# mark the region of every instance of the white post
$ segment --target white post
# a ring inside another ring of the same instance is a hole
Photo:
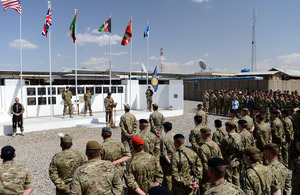
[[[22,12],[20,15],[20,42],[19,46],[20,50],[20,86],[21,90],[20,88],[21,92],[21,103],[24,104],[23,99],[23,86],[22,79],[23,81],[23,76],[22,71],[23,73],[22,57]]]
[[[50,113],[52,119],[53,117],[53,106],[52,102],[53,104],[52,99],[52,68],[51,53],[51,30],[49,27],[49,34],[48,32],[49,36],[49,70],[50,86]]]
[[[112,60],[111,55],[111,32],[109,32],[109,64],[110,66],[109,71],[110,69],[109,74],[110,85],[109,88],[109,92],[111,92],[111,68],[112,68],[111,64]],[[112,15],[111,13],[110,16],[110,20],[112,16]]]
[[[131,103],[131,97],[132,89],[131,82],[131,78],[132,64],[132,43],[133,41],[131,36],[130,52],[130,78],[129,82],[130,80],[130,85],[129,86],[130,90],[128,91],[130,91],[129,98],[129,105],[132,106]],[[132,15],[131,17],[131,34],[132,32]]]
[[[78,102],[78,98],[77,96],[78,92],[77,79],[77,41],[75,41],[75,87],[76,101],[75,99],[76,103],[75,105],[76,115],[77,118],[78,114],[78,105],[76,104],[78,104],[77,100]],[[77,9],[73,10],[75,11],[75,16],[78,11],[77,10]],[[77,25],[75,25],[75,36],[76,34],[76,29]]]
[[[147,38],[146,49],[146,61],[147,71],[146,76],[147,74],[146,78],[147,76],[146,80],[147,79],[146,83],[148,87],[148,82],[149,78],[148,74],[149,68],[149,59],[148,61],[149,57],[149,34]],[[148,18],[147,23],[148,26],[150,20]]]

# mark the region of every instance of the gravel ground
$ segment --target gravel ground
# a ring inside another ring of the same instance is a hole
[[[51,194],[55,194],[55,187],[51,181],[48,174],[48,168],[53,155],[61,151],[60,145],[60,140],[58,134],[62,132],[66,134],[67,133],[73,136],[73,148],[84,153],[86,143],[90,140],[95,140],[102,143],[102,139],[100,129],[96,128],[79,128],[79,127],[60,129],[56,129],[53,126],[53,130],[25,133],[24,137],[19,135],[15,137],[7,136],[0,136],[0,146],[1,148],[6,145],[12,145],[16,150],[16,155],[15,161],[18,163],[28,167],[32,175],[34,183],[34,190],[33,194],[38,195]],[[193,101],[184,101],[184,116],[170,117],[165,120],[172,123],[174,133],[182,133],[186,138],[186,145],[191,145],[188,142],[188,136],[190,131],[194,126],[193,117],[196,112],[196,105],[201,102]],[[213,123],[215,119],[220,119],[224,121],[228,120],[228,117],[209,115],[208,120],[208,127],[214,130],[214,125]],[[113,130],[113,139],[120,141],[120,129],[118,128]]]

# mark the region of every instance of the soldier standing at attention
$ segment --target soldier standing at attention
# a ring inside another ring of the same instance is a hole
[[[130,159],[127,165],[125,180],[130,193],[128,194],[136,194],[145,195],[148,193],[149,189],[155,186],[159,186],[163,180],[163,173],[160,166],[157,158],[145,152],[143,148],[144,146],[144,142],[139,136],[135,136],[132,138],[132,142],[134,154],[132,159]]]
[[[114,109],[110,106],[114,103],[113,97],[112,99],[111,94],[112,93],[108,92],[107,96],[104,100],[104,104],[106,113],[106,124],[110,124],[112,116],[112,109]]]
[[[101,135],[104,141],[102,145],[102,150],[101,159],[110,161],[116,166],[118,171],[121,178],[123,178],[124,174],[124,168],[121,166],[126,163],[125,162],[131,158],[131,153],[126,149],[122,143],[111,139],[112,133],[111,129],[108,127],[103,127],[102,129],[102,133]]]
[[[17,128],[18,127],[20,128],[21,134],[23,137],[24,135],[23,119],[24,107],[20,102],[19,104],[19,98],[17,97],[15,98],[15,102],[11,107],[11,114],[13,114],[12,122],[13,130],[13,135],[11,136],[15,137],[16,136]]]
[[[72,141],[72,137],[67,134],[60,138],[60,146],[63,150],[61,152],[54,155],[50,164],[49,169],[49,175],[51,180],[54,184],[56,187],[56,195],[64,195],[68,194],[70,185],[72,180],[72,177],[75,171],[79,166],[83,165],[86,161],[86,159],[84,155],[78,151],[74,150],[71,148],[73,144]]]
[[[241,114],[242,118],[240,118],[247,121],[247,130],[251,133],[253,133],[254,127],[253,123],[253,119],[249,116],[249,109],[247,108],[243,108]]]
[[[279,112],[277,111],[272,111],[271,117],[272,119],[271,124],[272,142],[273,143],[277,144],[279,147],[279,161],[282,162],[282,157],[285,155],[283,154],[282,153],[282,145],[286,143],[285,138],[284,128],[283,125],[282,121],[278,118]]]
[[[163,128],[163,124],[165,120],[165,119],[162,113],[158,112],[158,106],[157,104],[153,104],[153,111],[154,111],[150,116],[149,120],[150,122],[151,132],[155,134],[157,137],[161,137],[162,132]]]
[[[203,94],[202,98],[204,111],[208,112],[209,110],[209,93],[208,95],[207,90],[205,90],[205,92]]]
[[[105,161],[101,160],[100,154],[102,149],[100,144],[96,141],[89,141],[86,146],[86,155],[88,159],[87,163],[77,168],[73,176],[73,177],[70,189],[70,195],[88,194],[123,194],[123,185],[117,169],[113,163],[109,161]]]
[[[137,120],[136,119],[134,115],[130,113],[130,107],[127,103],[127,105],[124,105],[125,114],[124,114],[121,116],[119,125],[121,129],[121,141],[127,150],[128,146],[132,152],[131,138],[132,139],[138,128]]]
[[[292,167],[292,195],[295,195],[299,194],[300,188],[300,156],[298,156],[298,158],[294,160]],[[300,137],[299,137],[295,140],[296,144],[296,147],[298,152],[300,152]]]
[[[225,92],[224,98],[222,99],[224,99],[223,112],[224,116],[228,116],[230,109],[231,102],[231,98],[229,94],[227,93],[229,92]]]
[[[150,86],[148,86],[148,88],[145,93],[146,94],[147,104],[147,109],[150,113],[151,112],[151,108],[152,102],[153,91],[152,91]]]
[[[235,129],[237,133],[239,132],[238,125],[238,121],[239,119],[237,117],[237,111],[232,109],[230,112],[230,116],[231,120],[235,125]]]
[[[15,153],[15,149],[11,146],[6,146],[1,149],[1,158],[3,161],[3,163],[0,167],[0,194],[20,194],[29,195],[32,193],[33,189],[33,184],[32,179],[30,173],[27,168],[21,165],[14,163],[14,159],[16,155]]]
[[[86,116],[87,110],[89,107],[90,116],[93,116],[91,106],[92,93],[90,93],[90,89],[88,88],[87,87],[86,92],[84,95],[85,107],[84,113],[84,117]]]
[[[215,126],[216,130],[213,135],[212,140],[217,143],[219,147],[221,147],[221,143],[223,139],[227,134],[228,136],[228,134],[225,129],[222,128],[222,121],[217,119],[217,120],[214,121]]]
[[[73,92],[69,91],[69,87],[67,85],[66,89],[67,90],[62,93],[62,98],[64,101],[63,118],[62,116],[63,120],[66,114],[67,106],[69,109],[70,118],[73,118],[72,107],[72,93]]]
[[[212,158],[207,162],[208,168],[208,176],[211,180],[212,184],[209,190],[208,190],[203,194],[206,195],[244,195],[244,192],[237,186],[226,181],[225,179],[226,167],[226,163],[223,159],[219,158]]]
[[[288,117],[289,115],[287,110],[283,110],[282,113],[282,121],[284,125],[284,131],[286,143],[283,146],[283,155],[285,154],[285,156],[283,156],[283,163],[286,166],[288,166],[289,156],[289,151],[290,145],[292,141],[294,136],[293,123],[289,117]]]
[[[198,189],[200,181],[202,178],[202,172],[203,170],[201,162],[197,154],[190,149],[184,146],[185,140],[183,134],[176,134],[174,137],[174,145],[177,151],[173,154],[171,162],[172,172],[172,181],[173,179],[172,188],[173,195],[190,195],[197,194]]]
[[[256,116],[256,120],[257,124],[254,130],[253,135],[255,139],[256,147],[262,152],[267,144],[271,143],[272,139],[271,130],[269,124],[264,122],[264,116],[260,114],[257,114]]]
[[[246,120],[240,120],[238,121],[239,135],[241,136],[243,145],[243,148],[252,147],[256,146],[255,145],[255,141],[253,136],[247,129],[247,127],[248,125]]]
[[[203,111],[203,109],[202,104],[198,104],[197,106],[198,112],[195,114],[202,117],[202,122],[203,126],[205,126],[206,128],[208,121],[208,117],[205,111]]]
[[[192,146],[192,150],[196,153],[198,154],[200,146],[203,142],[202,137],[201,139],[201,134],[200,130],[203,126],[202,125],[202,118],[203,117],[195,115],[197,116],[194,116],[194,123],[196,126],[195,128],[191,130],[189,137],[189,142],[190,142]]]

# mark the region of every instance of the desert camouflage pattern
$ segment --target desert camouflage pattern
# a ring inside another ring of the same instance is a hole
[[[189,137],[189,142],[191,143],[193,151],[196,153],[199,153],[199,149],[201,144],[204,142],[202,138],[201,139],[201,134],[200,129],[203,128],[202,123],[200,124],[198,124],[195,128],[191,130]]]
[[[201,110],[196,113],[197,116],[201,116],[202,118],[202,123],[200,123],[204,125],[203,126],[207,127],[208,121],[208,117],[205,111]]]
[[[152,133],[147,129],[140,131],[137,136],[141,138],[144,142],[144,151],[154,156],[159,160],[160,155],[161,151],[160,146],[160,139]]]
[[[239,134],[241,137],[243,145],[243,148],[252,147],[256,146],[255,145],[255,141],[253,136],[247,129],[243,129]]]
[[[130,147],[131,150],[132,148],[131,138],[130,140],[128,137],[131,133],[132,134],[134,135],[136,132],[138,128],[138,123],[134,115],[128,112],[127,112],[121,116],[119,125],[121,129],[121,141],[124,145],[126,148]]]
[[[163,115],[163,114],[156,110],[157,111],[155,111],[151,114],[149,118],[150,128],[151,132],[153,132],[156,136],[157,132],[161,132],[162,134],[163,128],[163,124],[165,120],[164,116]]]
[[[228,135],[228,134],[226,130],[222,128],[217,128],[213,135],[212,140],[217,144],[219,145],[217,146],[221,146],[221,143],[224,137]]]
[[[222,181],[218,182],[217,182],[213,184],[212,185],[209,190],[208,190],[203,194],[206,195],[244,195],[245,193],[237,186],[230,183],[225,180]]]

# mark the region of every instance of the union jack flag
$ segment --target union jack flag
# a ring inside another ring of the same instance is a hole
[[[5,11],[9,8],[16,10],[20,15],[21,13],[21,4],[20,0],[1,0],[2,4],[3,4],[4,10]]]
[[[52,2],[48,1],[48,8],[47,15],[45,19],[44,27],[43,28],[42,35],[47,37],[48,31],[50,27],[52,24],[52,19],[51,21],[52,17],[52,15],[51,11],[52,13],[51,3]]]

